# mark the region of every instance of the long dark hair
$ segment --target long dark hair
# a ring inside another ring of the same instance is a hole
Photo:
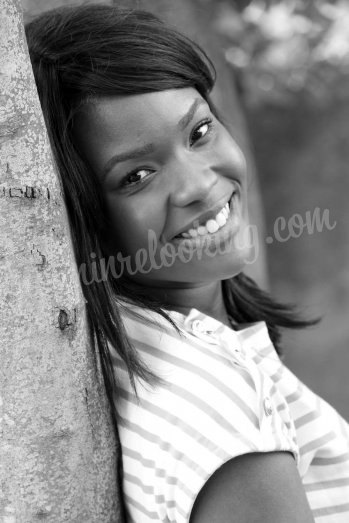
[[[136,375],[152,384],[158,379],[140,359],[126,335],[121,318],[118,296],[155,311],[172,322],[159,303],[140,293],[128,288],[126,283],[111,276],[99,282],[93,276],[91,253],[95,253],[97,259],[102,259],[106,254],[103,239],[103,232],[107,224],[100,184],[94,172],[80,154],[74,142],[73,133],[74,116],[82,105],[92,98],[120,95],[131,95],[177,88],[194,87],[215,111],[208,96],[215,82],[215,68],[201,48],[148,12],[122,9],[104,4],[55,9],[40,16],[26,26],[26,35],[36,82],[54,156],[58,168],[70,222],[77,265],[85,264],[87,278],[91,283],[87,285],[82,282],[83,290],[87,303],[88,318],[96,348],[100,353],[107,392],[110,400],[115,389],[115,381],[108,343],[112,344],[126,364],[132,384]],[[280,327],[299,328],[314,324],[317,320],[305,321],[298,316],[292,306],[277,303],[250,278],[241,273],[232,279],[223,281],[224,297],[228,312],[238,323],[265,321],[276,349],[280,354]]]

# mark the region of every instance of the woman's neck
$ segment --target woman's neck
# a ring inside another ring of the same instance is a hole
[[[226,308],[224,303],[222,287],[222,281],[210,283],[193,286],[184,286],[180,287],[176,283],[176,287],[166,286],[166,288],[158,287],[149,287],[149,294],[153,297],[159,299],[163,304],[164,308],[177,311],[187,315],[193,307],[203,313],[216,319],[228,326],[231,326]]]

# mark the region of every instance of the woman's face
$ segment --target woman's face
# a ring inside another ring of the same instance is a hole
[[[119,261],[128,257],[132,260],[132,276],[126,263],[122,268],[137,282],[151,286],[163,286],[192,285],[230,278],[241,271],[248,256],[250,239],[243,231],[248,224],[246,192],[246,164],[242,152],[225,127],[213,116],[208,105],[194,88],[184,88],[131,96],[104,98],[87,105],[77,121],[76,134],[80,149],[100,179],[110,222],[107,238],[111,255],[119,256]]]

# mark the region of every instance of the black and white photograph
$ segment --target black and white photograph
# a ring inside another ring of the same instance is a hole
[[[0,0],[0,523],[349,523],[349,1],[335,0]]]

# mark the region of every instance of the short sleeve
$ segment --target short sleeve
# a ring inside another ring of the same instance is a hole
[[[139,402],[127,383],[120,390],[118,401],[121,416],[120,437],[123,454],[125,499],[132,519],[138,523],[152,521],[188,523],[195,500],[201,489],[216,470],[232,458],[251,452],[287,451],[292,453],[298,462],[299,456],[294,427],[285,401],[267,376],[263,376],[252,360],[235,357],[229,358],[215,346],[201,343],[189,338],[182,338],[170,331],[155,335],[150,333],[149,327],[142,326],[143,335],[133,339],[138,351],[149,366],[165,380],[161,386],[154,387],[139,385],[138,390]]]

